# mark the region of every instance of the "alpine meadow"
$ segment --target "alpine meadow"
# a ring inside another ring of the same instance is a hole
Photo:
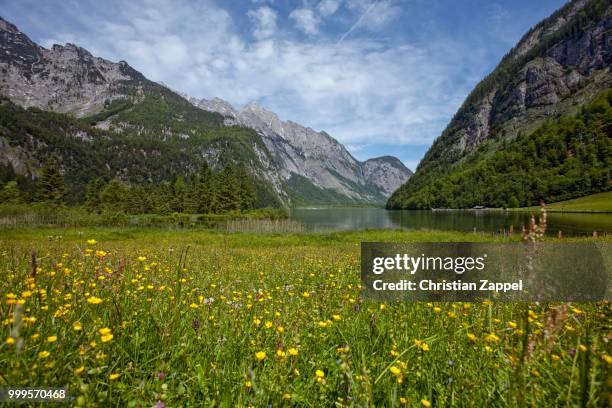
[[[216,0],[61,1],[7,0],[0,3],[0,404],[42,406],[52,403],[84,407],[612,407],[612,313],[610,284],[612,257],[612,5],[609,0],[473,1],[340,0],[224,2]],[[393,252],[399,245],[416,248],[403,259],[449,260],[447,271],[423,267],[412,273],[431,285],[410,299],[383,296],[399,288],[400,254]],[[551,301],[546,295],[562,286],[552,278],[560,265],[581,271],[578,281],[597,281],[585,300],[582,282]],[[471,290],[467,282],[475,275],[492,287],[525,292],[528,297],[481,294],[465,299],[447,296]],[[523,251],[509,261],[479,252],[482,246]],[[380,282],[381,298],[367,296],[372,272]],[[516,282],[496,281],[490,272],[515,272]],[[593,252],[568,253],[565,244],[587,245]],[[554,262],[544,256],[543,247],[557,250]]]

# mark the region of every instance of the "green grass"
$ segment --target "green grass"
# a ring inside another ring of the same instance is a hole
[[[550,204],[547,206],[549,211],[562,212],[612,212],[612,191],[600,193],[574,199]]]
[[[608,303],[573,305],[562,328],[547,337],[543,333],[555,305],[514,303],[376,303],[359,297],[359,243],[363,241],[415,242],[484,241],[492,239],[482,234],[429,231],[378,230],[324,234],[230,234],[201,230],[169,230],[137,228],[4,228],[0,237],[0,317],[0,386],[68,386],[77,406],[152,406],[162,400],[166,406],[384,406],[534,406],[603,404],[605,376],[612,360],[606,341],[611,314]],[[35,274],[30,260],[36,251]],[[531,351],[523,355],[525,341]],[[586,350],[578,347],[588,341]]]
[[[549,212],[566,213],[612,213],[612,191],[608,192],[599,193],[573,199],[552,203],[547,203],[546,207]],[[506,209],[509,211],[527,211],[531,212],[540,210],[538,206],[530,206],[532,207],[510,208]],[[490,209],[494,211],[498,209]]]

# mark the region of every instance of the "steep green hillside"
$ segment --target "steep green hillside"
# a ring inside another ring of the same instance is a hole
[[[219,154],[209,160],[214,167],[221,168],[233,164],[249,165],[256,186],[257,206],[279,205],[278,197],[269,183],[257,176],[260,163],[255,157],[252,146],[262,143],[258,135],[250,129],[221,126],[219,116],[195,108],[170,92],[166,95],[158,88],[159,94],[149,94],[139,103],[123,102],[109,103],[107,109],[94,117],[77,119],[69,115],[44,111],[34,108],[24,109],[5,99],[0,101],[0,138],[5,140],[7,150],[14,159],[12,164],[4,164],[0,184],[16,178],[15,174],[26,174],[18,178],[22,190],[33,191],[31,176],[40,174],[40,169],[50,162],[57,163],[69,189],[69,201],[73,203],[84,203],[86,186],[95,177],[107,180],[117,178],[133,185],[156,184],[197,173],[205,161],[204,152],[217,150]],[[103,130],[91,125],[103,120],[110,116],[110,130]]]
[[[502,142],[501,147],[492,142],[483,144],[466,160],[454,166],[448,174],[442,175],[427,185],[415,191],[400,189],[389,200],[388,206],[392,208],[427,209],[432,208],[464,208],[479,205],[494,207],[536,205],[540,200],[554,202],[612,189],[612,90],[601,95],[575,115],[562,117],[546,123],[531,134],[520,136],[514,140]]]
[[[427,208],[431,206],[465,206],[490,203],[501,205],[512,196],[494,196],[501,188],[491,185],[489,194],[474,192],[472,187],[457,192],[458,196],[448,200],[446,191],[435,192],[434,186],[474,166],[497,151],[512,145],[515,139],[520,139],[553,120],[577,113],[581,107],[612,86],[610,71],[612,55],[609,45],[609,28],[612,17],[612,6],[605,0],[572,1],[530,30],[512,50],[502,59],[497,68],[474,88],[442,134],[433,144],[424,157],[414,175],[392,195],[387,204],[388,208]],[[521,191],[532,186],[523,186],[511,194],[524,195],[521,203],[529,203],[545,194],[539,185],[530,193]],[[583,186],[578,188],[586,194],[590,188]],[[547,184],[554,184],[553,180],[542,180]],[[567,192],[568,197],[580,192]],[[556,183],[562,184],[567,181],[558,179]],[[521,183],[534,183],[532,179]],[[502,177],[502,184],[508,184]]]

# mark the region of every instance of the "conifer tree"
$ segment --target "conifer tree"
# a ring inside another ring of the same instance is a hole
[[[186,189],[185,180],[180,176],[175,179],[175,180],[172,186],[172,207],[173,211],[178,212],[184,212],[185,208]]]
[[[99,195],[100,201],[101,206],[105,209],[117,211],[124,211],[124,206],[126,199],[126,188],[122,182],[116,179],[113,179],[103,188]]]
[[[48,202],[56,204],[62,203],[67,192],[63,177],[54,165],[49,165],[43,168],[41,177],[37,186],[37,193],[38,201]]]
[[[85,203],[86,208],[90,211],[99,211],[101,208],[100,194],[105,185],[102,179],[98,178],[94,178],[88,183],[86,188]]]
[[[244,165],[241,164],[237,170],[238,194],[239,208],[242,210],[246,210],[252,208],[256,198],[254,185]]]
[[[235,168],[231,165],[227,165],[223,170],[216,175],[216,197],[215,208],[217,212],[225,212],[239,209],[240,207],[238,196],[239,185]]]
[[[4,185],[0,190],[0,204],[4,203],[11,204],[18,204],[23,202],[23,196],[17,185],[17,181],[10,181]]]
[[[216,200],[216,184],[209,166],[205,161],[201,168],[197,181],[195,192],[196,199],[198,204],[197,209],[197,213],[205,213],[214,212],[214,208]]]

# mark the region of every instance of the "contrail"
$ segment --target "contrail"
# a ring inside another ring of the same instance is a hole
[[[366,10],[355,23],[348,31],[343,34],[336,44],[337,45],[341,44],[347,36],[351,34],[355,29],[362,21],[364,18],[378,2],[378,0],[375,0]]]

